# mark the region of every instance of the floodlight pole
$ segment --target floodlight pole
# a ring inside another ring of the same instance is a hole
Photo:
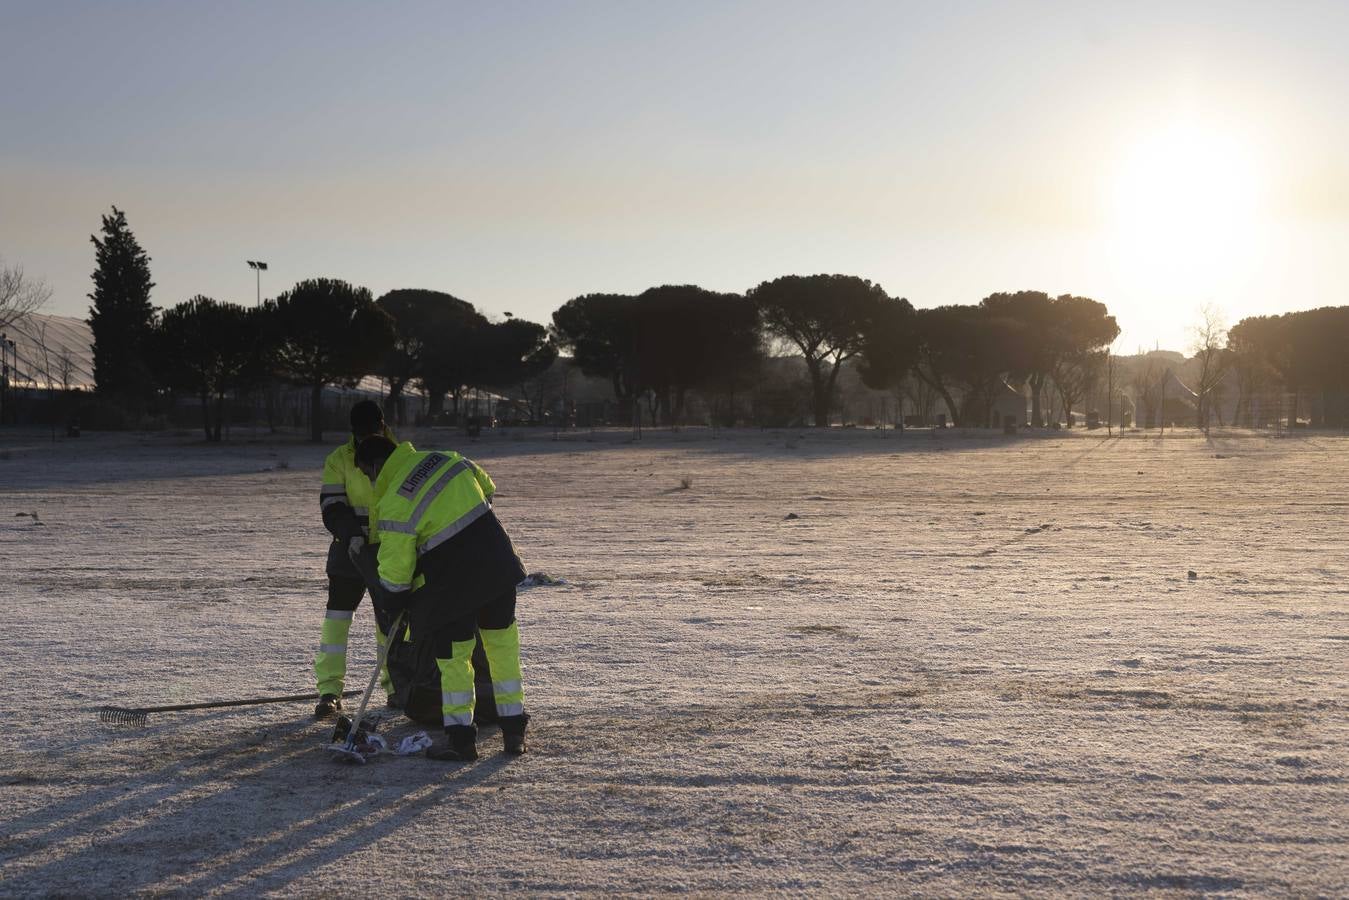
[[[16,422],[15,390],[14,383],[18,373],[17,364],[17,345],[15,340],[8,338],[7,333],[0,333],[0,424],[4,424],[6,412]]]
[[[9,386],[10,372],[8,361],[8,349],[9,341],[6,333],[0,333],[0,425],[4,425],[4,419],[6,395]]]
[[[254,270],[256,275],[256,300],[255,305],[260,307],[260,277],[261,271],[267,270],[268,266],[267,262],[247,260],[248,266]]]

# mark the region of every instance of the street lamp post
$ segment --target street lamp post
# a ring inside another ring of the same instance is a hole
[[[8,338],[7,333],[0,333],[0,424],[3,424],[7,401],[13,398],[6,395],[12,395],[11,386],[12,378],[17,368],[17,361],[16,342]]]
[[[256,305],[260,307],[260,273],[267,270],[268,266],[266,262],[248,260],[247,265],[255,271],[257,278],[257,294]]]
[[[0,425],[4,424],[5,399],[9,378],[9,368],[7,358],[7,347],[8,343],[7,334],[0,332]]]

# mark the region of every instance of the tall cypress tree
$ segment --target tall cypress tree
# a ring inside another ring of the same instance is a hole
[[[121,400],[133,411],[139,411],[152,389],[150,370],[144,358],[154,326],[155,312],[150,302],[151,278],[148,257],[130,230],[124,212],[113,206],[111,215],[102,215],[102,236],[90,236],[96,248],[96,268],[92,275],[95,290],[87,296],[92,301],[89,322],[93,335],[94,376],[98,393]]]

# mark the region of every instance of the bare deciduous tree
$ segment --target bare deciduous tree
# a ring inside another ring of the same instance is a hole
[[[32,344],[33,356],[31,365],[34,370],[30,375],[30,381],[33,387],[51,389],[53,381],[52,366],[55,350],[48,338],[47,321],[38,321],[29,330],[28,337]]]
[[[1139,362],[1132,373],[1129,384],[1133,392],[1135,408],[1143,411],[1142,423],[1135,423],[1146,429],[1152,428],[1162,417],[1162,390],[1167,372],[1166,366],[1162,359],[1148,354],[1140,354]]]
[[[938,397],[937,392],[925,381],[917,377],[909,377],[900,382],[899,388],[900,394],[900,399],[907,398],[913,406],[915,413],[919,418],[919,424],[925,426],[930,425],[933,419],[933,413]]]
[[[1214,405],[1220,398],[1221,382],[1231,363],[1231,355],[1226,348],[1227,331],[1221,311],[1210,303],[1200,307],[1198,323],[1192,327],[1193,340],[1191,350],[1199,364],[1199,378],[1195,388],[1198,399],[1198,425],[1208,434]],[[1223,424],[1219,412],[1219,426]]]
[[[1102,372],[1106,351],[1091,349],[1063,354],[1054,361],[1051,374],[1063,407],[1067,427],[1072,428],[1075,422],[1073,407],[1081,400],[1090,396]]]
[[[50,288],[41,280],[27,276],[21,265],[5,266],[0,258],[0,329],[11,326],[42,307],[49,298],[51,293]]]
[[[68,352],[54,344],[48,337],[48,322],[35,320],[34,327],[29,328],[27,336],[33,347],[34,352],[32,366],[36,370],[29,375],[32,386],[47,389],[52,442],[56,442],[56,387],[63,378],[67,384],[70,377],[69,371],[63,368],[63,358],[65,365],[73,368]]]

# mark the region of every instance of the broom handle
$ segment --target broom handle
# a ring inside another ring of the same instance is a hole
[[[137,713],[149,713],[255,705],[274,703],[302,701],[319,699],[321,695],[317,693],[302,694],[221,701],[217,701],[123,709],[118,711]],[[355,690],[344,691],[342,697],[354,696],[362,692]]]

